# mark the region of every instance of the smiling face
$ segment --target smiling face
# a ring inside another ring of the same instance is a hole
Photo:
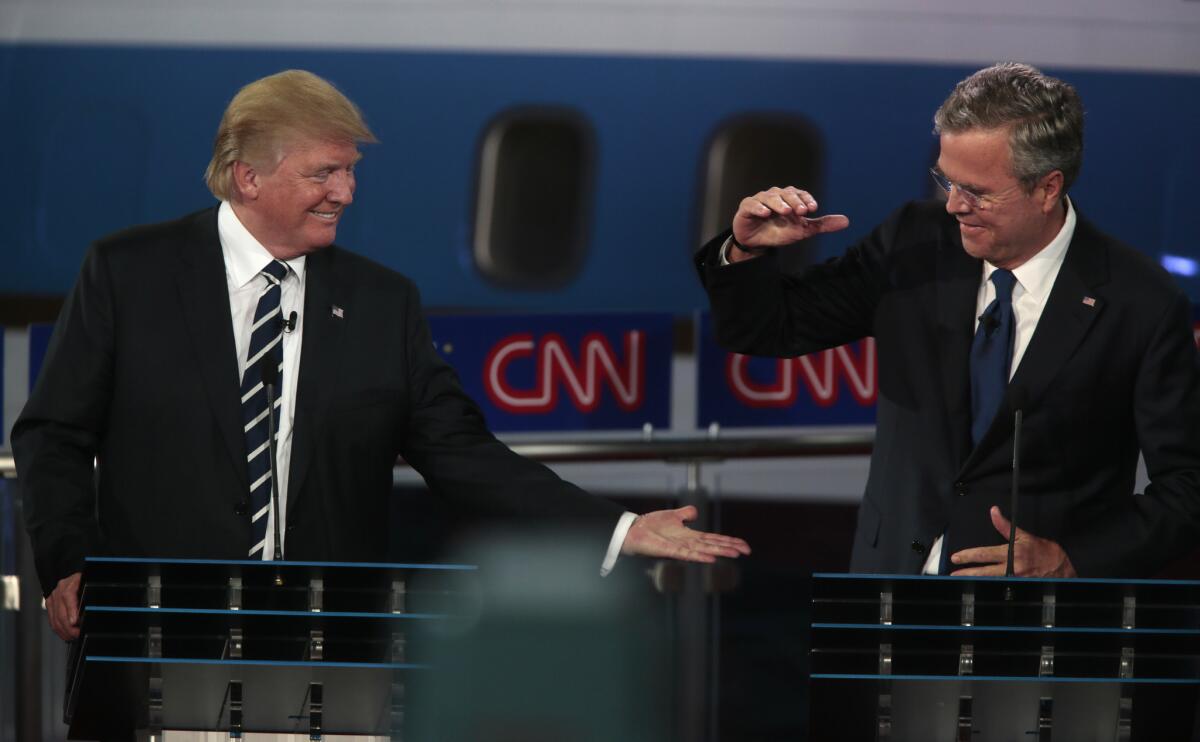
[[[955,185],[948,195],[946,210],[958,220],[964,249],[972,257],[983,259],[1000,268],[1013,269],[1027,261],[1048,244],[1061,228],[1065,215],[1065,206],[1062,201],[1062,172],[1054,171],[1042,177],[1028,191],[1013,174],[1009,128],[974,129],[956,133],[943,132],[940,136],[940,153],[937,170]],[[968,190],[979,197],[975,206],[963,195],[963,190]]]
[[[283,157],[272,171],[263,171],[248,163],[237,162],[233,165],[236,194],[232,203],[235,213],[250,232],[275,258],[286,260],[323,248],[334,241],[338,222],[345,208],[352,202],[355,189],[354,167],[361,156],[354,142],[332,142],[300,138],[285,148]]]

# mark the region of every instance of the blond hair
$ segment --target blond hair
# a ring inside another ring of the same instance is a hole
[[[293,140],[301,138],[373,143],[378,141],[367,126],[358,107],[329,82],[314,74],[303,70],[287,70],[252,82],[240,89],[230,102],[222,117],[214,143],[212,157],[204,176],[208,188],[218,199],[229,200],[232,189],[232,164],[238,161],[252,163],[261,168],[274,168],[282,158],[286,148]]]

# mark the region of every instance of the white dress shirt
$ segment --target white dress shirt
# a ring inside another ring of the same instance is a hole
[[[259,299],[269,282],[261,272],[274,258],[242,224],[227,201],[222,203],[218,211],[218,232],[225,264],[234,338],[238,361],[239,381],[245,371],[254,313]],[[286,523],[288,481],[300,354],[302,348],[305,256],[301,256],[285,262],[290,269],[281,282],[281,314],[286,318],[295,310],[297,322],[293,331],[283,333],[282,348],[281,399],[276,455],[280,518]],[[277,520],[273,506],[268,515],[265,547],[262,553],[264,561],[274,559],[274,531]],[[280,533],[280,541],[286,555],[285,530]]]
[[[218,232],[224,259],[240,379],[245,370],[254,314],[260,296],[267,285],[267,280],[260,271],[274,259],[239,220],[228,202],[222,202],[218,211]],[[286,523],[288,481],[299,367],[304,324],[302,315],[305,287],[305,256],[285,261],[289,269],[281,284],[281,311],[284,318],[296,311],[297,326],[283,335],[282,347],[283,357],[280,421],[277,432],[277,468],[280,520]],[[618,521],[601,567],[601,575],[607,575],[615,565],[625,538],[636,517],[633,513],[625,512]],[[266,542],[262,558],[269,561],[274,558],[274,531],[277,520],[273,507],[268,515]],[[285,529],[279,536],[286,556]]]
[[[1009,379],[1013,377],[1031,340],[1063,262],[1076,225],[1076,215],[1068,197],[1066,218],[1060,231],[1048,245],[1023,264],[1012,271],[1016,279],[1012,299],[1015,329]],[[996,267],[985,260],[977,296],[974,330],[978,330],[979,319],[996,295],[996,289],[990,278]],[[941,558],[942,540],[940,535],[932,545],[922,571],[926,574],[937,574]]]

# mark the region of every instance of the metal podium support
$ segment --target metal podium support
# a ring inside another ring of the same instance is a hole
[[[425,668],[408,657],[406,634],[421,624],[447,620],[455,612],[453,587],[415,596],[409,579],[414,575],[436,573],[450,584],[475,570],[473,566],[89,558],[84,569],[81,636],[72,655],[64,715],[72,737],[161,739],[165,730],[216,731],[235,741],[252,732],[299,734],[313,740],[344,733],[402,739],[406,674]]]
[[[1112,740],[1116,742],[1192,738],[1200,679],[1200,582],[1156,580],[1039,579],[965,578],[929,576],[818,574],[813,577],[812,672],[810,680],[812,739],[983,742],[994,740]]]

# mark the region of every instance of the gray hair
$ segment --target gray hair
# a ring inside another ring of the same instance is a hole
[[[1077,91],[1068,83],[1045,75],[1035,67],[1017,62],[1004,62],[980,70],[958,83],[934,115],[935,134],[964,132],[970,130],[1009,127],[1014,176],[1029,190],[1038,179],[1055,170],[1062,171],[1064,179],[1063,192],[1073,184],[1080,170],[1083,150],[1083,107]]]

